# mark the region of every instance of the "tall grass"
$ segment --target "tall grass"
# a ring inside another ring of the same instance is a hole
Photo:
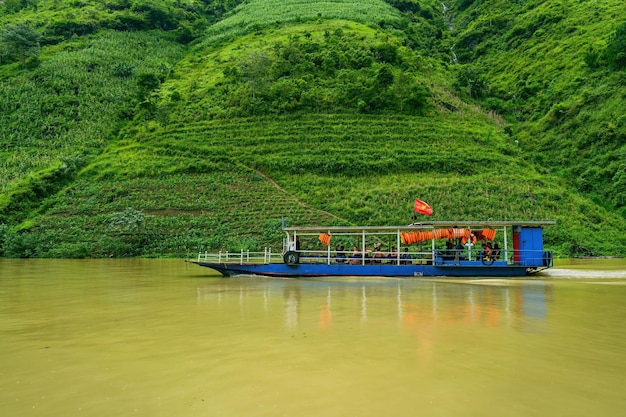
[[[138,90],[136,75],[149,72],[166,74],[183,52],[181,46],[148,33],[131,33],[105,32],[84,42],[79,49],[60,52],[43,61],[36,70],[0,81],[0,110],[4,118],[0,126],[0,148],[11,156],[0,159],[0,192],[7,192],[13,183],[32,171],[41,170],[61,160],[84,160],[82,165],[100,152],[114,138],[122,124],[131,117]],[[118,76],[116,70],[124,64],[133,70],[128,76]]]
[[[398,21],[401,17],[400,13],[382,0],[349,0],[327,1],[277,0],[252,0],[241,5],[231,12],[229,16],[208,29],[205,44],[212,44],[273,26],[282,25],[289,23],[300,23],[313,20],[342,20],[372,25],[376,25],[382,21]]]
[[[412,203],[416,197],[424,199],[436,209],[432,220],[536,220],[557,219],[559,227],[546,229],[546,239],[557,254],[620,254],[618,235],[622,221],[568,191],[559,178],[539,173],[521,159],[499,152],[506,139],[491,126],[449,115],[439,116],[435,124],[431,118],[341,115],[298,115],[279,118],[270,117],[208,121],[156,130],[143,136],[140,143],[120,142],[99,157],[85,170],[71,192],[59,195],[42,224],[50,231],[71,228],[72,219],[84,224],[83,232],[73,227],[72,242],[78,241],[94,256],[123,256],[134,247],[133,255],[148,256],[163,253],[183,256],[196,250],[239,250],[243,240],[246,249],[261,249],[266,246],[280,247],[279,219],[285,215],[292,225],[357,224],[377,225],[405,224],[411,221]],[[110,218],[129,207],[147,214],[144,229],[133,236],[123,236],[106,229]],[[52,242],[36,251],[41,256],[58,256]],[[422,159],[413,154],[407,159],[402,158],[412,149],[425,153]],[[593,233],[578,233],[591,223],[596,225]],[[457,155],[444,157],[448,148],[459,150]]]
[[[456,53],[462,64],[469,64],[482,69],[490,91],[484,102],[512,123],[512,132],[522,148],[537,162],[551,172],[557,172],[579,191],[592,198],[596,203],[616,212],[626,213],[626,192],[621,179],[626,160],[626,118],[624,114],[624,97],[626,90],[623,71],[613,71],[608,63],[597,59],[590,67],[587,59],[590,53],[599,57],[619,25],[623,23],[624,3],[618,1],[592,2],[558,1],[506,2],[502,1],[474,2],[466,9],[456,11],[455,20]]]
[[[615,146],[623,136],[619,97],[624,94],[618,74],[587,73],[572,47],[578,34],[571,11],[590,6],[583,2],[463,2],[448,23],[420,20],[421,29],[383,1],[253,1],[247,2],[209,30],[190,52],[162,32],[102,33],[74,38],[43,49],[40,61],[23,70],[13,65],[0,66],[0,208],[1,252],[7,256],[78,257],[95,256],[188,256],[199,250],[280,248],[282,235],[279,229],[282,215],[292,225],[409,223],[415,197],[428,201],[436,211],[432,219],[557,220],[557,226],[545,229],[546,242],[561,255],[625,255],[626,249],[619,234],[626,224],[602,198],[600,177],[619,172],[625,153]],[[407,85],[424,87],[420,111],[410,112],[396,101]],[[110,14],[88,0],[68,27]],[[577,186],[588,194],[575,194],[561,175],[586,181]],[[439,58],[455,51],[462,64]],[[269,73],[251,71],[256,58],[257,70],[270,61]],[[599,19],[594,14],[590,31],[600,31]],[[571,157],[583,157],[592,163],[570,163]],[[477,94],[467,94],[468,84],[480,87]],[[455,72],[467,59],[474,67]],[[457,32],[442,32],[452,21]],[[603,2],[605,13],[615,8]]]

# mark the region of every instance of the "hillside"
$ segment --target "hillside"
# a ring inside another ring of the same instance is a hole
[[[569,1],[535,1],[520,3],[504,1],[464,1],[455,3],[455,16],[451,20],[454,49],[459,63],[473,70],[476,78],[480,78],[482,90],[475,94],[485,109],[490,109],[505,117],[510,124],[512,133],[528,156],[551,172],[564,178],[582,194],[602,206],[626,216],[626,58],[626,3],[618,1],[587,2]]]
[[[10,29],[25,22],[41,31],[39,55],[5,54],[0,69],[1,144],[0,251],[6,256],[52,257],[125,256],[186,256],[198,250],[239,250],[281,246],[280,220],[284,216],[290,224],[402,224],[410,221],[412,200],[420,196],[435,208],[434,220],[463,219],[557,219],[557,225],[546,230],[547,243],[561,255],[626,255],[626,247],[620,238],[626,227],[619,189],[623,126],[615,122],[610,140],[593,140],[592,160],[571,160],[570,135],[583,136],[577,129],[557,129],[545,122],[553,110],[549,88],[541,96],[513,105],[501,93],[525,66],[505,71],[506,53],[532,46],[524,33],[503,51],[497,43],[504,30],[531,18],[546,5],[536,4],[517,18],[514,4],[498,8],[509,20],[474,43],[465,41],[493,10],[488,3],[455,2],[444,10],[438,2],[380,1],[253,1],[176,4],[171,2],[83,2],[79,10],[74,3],[59,1],[33,12],[33,7],[4,9],[0,22]],[[587,178],[589,192],[577,182],[577,170],[611,170],[616,179]],[[70,18],[76,27],[90,27],[85,32],[51,36],[50,27]],[[609,123],[609,113],[585,109],[597,123]],[[559,69],[561,78],[579,77],[580,66]],[[614,71],[594,69],[596,79],[615,80]],[[593,38],[600,49],[610,40],[610,32]],[[602,100],[619,107],[612,95]],[[562,124],[574,123],[564,114]],[[572,7],[571,14],[587,11]]]

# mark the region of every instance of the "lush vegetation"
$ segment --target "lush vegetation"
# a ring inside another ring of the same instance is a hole
[[[436,1],[214,1],[15,1],[0,6],[0,256],[27,257],[187,256],[198,250],[281,249],[281,216],[291,224],[402,224],[409,221],[414,197],[425,199],[436,209],[433,219],[556,219],[558,224],[545,230],[548,244],[562,256],[626,255],[621,235],[626,228],[626,162],[624,105],[624,51],[626,24],[619,22],[621,1],[604,1],[602,10],[577,1],[522,2],[458,0],[443,7]]]
[[[478,81],[480,101],[485,108],[494,110],[509,122],[514,135],[528,155],[548,170],[563,177],[583,195],[591,199],[597,204],[626,216],[626,189],[624,180],[626,165],[626,120],[624,100],[626,96],[626,10],[624,2],[529,1],[522,4],[505,1],[463,1],[456,4],[457,14],[454,23],[453,37],[459,41],[453,46],[462,68],[472,68]]]

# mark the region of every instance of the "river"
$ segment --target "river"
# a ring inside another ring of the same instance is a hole
[[[626,406],[626,260],[559,261],[555,269],[529,279],[312,279],[222,278],[205,269],[177,260],[0,260],[0,416],[178,416],[342,416],[623,416]]]

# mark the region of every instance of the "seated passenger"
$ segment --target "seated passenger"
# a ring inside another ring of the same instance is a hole
[[[492,255],[491,255],[494,260],[498,260],[500,256],[501,252],[498,243],[495,243],[495,244],[492,251]]]
[[[344,251],[344,247],[345,246],[341,245],[336,248],[336,254],[337,262],[340,263],[345,263],[346,261],[346,255]]]
[[[408,247],[406,247],[405,246],[404,251],[401,255],[401,257],[402,261],[400,263],[404,265],[412,264],[411,263],[411,257],[408,252]]]
[[[365,246],[364,251],[365,264],[369,264],[373,261],[371,261],[372,255],[372,250],[367,247],[369,246]]]
[[[460,240],[458,240],[456,246],[455,244],[454,253],[454,260],[458,262],[458,261],[462,259],[462,258],[461,254],[464,248]]]
[[[483,250],[481,251],[479,255],[479,259],[491,260],[491,248],[489,244],[483,244],[482,246]]]
[[[396,263],[398,254],[397,249],[396,247],[392,247],[390,252],[389,254],[389,258],[391,263]]]
[[[357,246],[353,246],[353,252],[350,259],[350,264],[357,264],[361,263],[361,253],[358,249]]]
[[[381,264],[381,260],[384,256],[382,252],[381,251],[381,243],[380,245],[379,243],[374,246],[374,252],[372,253],[373,263]]]
[[[444,260],[452,260],[455,258],[454,251],[454,245],[451,239],[446,240],[446,249],[442,257],[443,257]]]

